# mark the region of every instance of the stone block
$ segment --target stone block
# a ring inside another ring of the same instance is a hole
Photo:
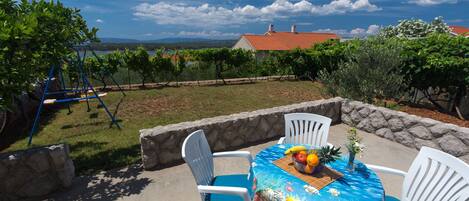
[[[167,164],[172,163],[181,159],[182,159],[181,152],[179,151],[165,150],[161,150],[159,154],[158,153],[159,158],[159,162],[164,165]],[[151,165],[149,168],[153,168]]]
[[[48,152],[47,154],[45,151],[46,150],[39,150],[35,152],[30,156],[29,156],[26,162],[30,168],[34,170],[39,173],[45,172],[51,168],[49,162]]]
[[[467,164],[469,164],[469,154],[465,155],[458,158],[460,159],[466,163]]]
[[[6,174],[7,176],[8,171],[8,167],[5,165],[1,163],[1,160],[0,162],[0,178],[3,178]]]
[[[355,124],[352,120],[349,114],[342,113],[341,118],[342,123],[346,124],[350,126],[355,126]]]
[[[443,151],[447,152],[448,153],[457,157],[467,154],[469,151],[468,147],[460,140],[456,137],[452,135],[446,135],[437,140],[439,141],[438,142]]]
[[[60,144],[62,145],[54,145],[48,148],[50,149],[49,154],[53,163],[55,167],[55,168],[59,169],[64,167],[65,163],[68,158],[68,145]]]
[[[70,159],[66,161],[65,164],[64,168],[60,170],[57,170],[57,175],[61,184],[61,186],[65,187],[69,187],[72,185],[72,181],[75,176],[75,169],[72,159],[71,161]]]
[[[377,107],[376,110],[377,111],[379,111],[383,116],[386,120],[388,120],[392,118],[393,114],[394,111],[390,110],[386,108],[381,107]]]
[[[388,128],[382,128],[376,131],[376,135],[380,136],[381,137],[385,138],[392,141],[394,140],[394,135],[392,131]]]
[[[415,138],[415,145],[418,150],[420,150],[422,146],[424,146],[436,149],[441,149],[438,144],[434,142],[431,140],[425,140],[417,138]]]
[[[469,128],[461,128],[457,129],[454,133],[454,135],[466,144],[466,146],[469,146]]]
[[[368,107],[365,107],[361,108],[358,112],[360,116],[364,118],[368,117],[369,113],[370,115],[370,109]]]
[[[388,127],[388,124],[386,120],[382,114],[378,111],[374,111],[369,117],[371,125],[376,129],[387,127]]]
[[[402,132],[398,132],[394,133],[394,137],[396,142],[400,142],[399,143],[409,147],[414,148],[415,146],[414,140],[412,136],[408,132],[404,131],[400,131]]]
[[[366,118],[368,119],[363,119],[359,124],[358,122],[357,128],[364,131],[371,133],[373,133],[375,130],[372,125],[370,119]]]
[[[213,147],[213,151],[217,152],[220,151],[226,150],[227,146],[225,142],[225,141],[221,140],[218,140],[215,144],[214,149]],[[229,143],[229,141],[226,141],[227,142]]]
[[[404,123],[398,118],[393,118],[388,121],[389,129],[390,127],[391,131],[397,132],[395,131],[403,131],[401,130],[405,129]]]
[[[430,128],[431,134],[432,132],[433,137],[437,138],[441,137],[446,134],[453,131],[455,127],[450,124],[446,124],[440,123],[441,124],[437,124],[431,127]]]
[[[425,127],[429,127],[433,126],[437,124],[441,124],[441,122],[428,118],[421,118],[420,121],[420,123],[424,125]]]
[[[43,196],[48,194],[57,189],[59,185],[55,179],[50,175],[47,174],[42,176],[32,178],[31,180],[27,182],[20,188],[16,194],[20,195],[23,197],[34,197]]]
[[[357,124],[362,121],[363,118],[359,115],[358,111],[354,110],[350,113],[350,116],[354,124]]]
[[[400,116],[402,121],[406,128],[409,128],[417,124],[419,120],[419,118],[417,116],[413,115],[407,115],[403,116]]]
[[[354,105],[351,104],[350,101],[347,100],[342,102],[341,111],[344,113],[349,113],[353,111],[354,109]]]
[[[413,136],[423,139],[428,140],[432,139],[432,135],[430,131],[426,128],[423,126],[415,126],[417,127],[413,127],[408,130]]]

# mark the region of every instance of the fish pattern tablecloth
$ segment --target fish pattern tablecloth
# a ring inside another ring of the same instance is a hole
[[[384,190],[381,182],[379,178],[373,171],[369,169],[361,162],[355,160],[355,170],[351,171],[347,169],[348,156],[326,165],[345,175],[322,189],[318,190],[296,177],[290,174],[273,164],[273,161],[284,157],[284,152],[293,145],[274,145],[259,152],[254,159],[252,169],[252,174],[254,174],[253,188],[254,196],[254,201],[314,201],[318,200],[325,201],[381,201],[384,197]]]

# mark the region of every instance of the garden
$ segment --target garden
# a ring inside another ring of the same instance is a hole
[[[338,96],[424,116],[465,127],[469,127],[467,101],[469,81],[469,38],[450,35],[448,28],[440,17],[429,24],[418,20],[405,20],[394,26],[386,27],[379,35],[363,39],[356,39],[345,41],[334,40],[305,49],[267,53],[265,57],[256,57],[256,53],[240,49],[217,48],[201,49],[159,49],[151,53],[142,47],[132,50],[120,50],[104,55],[94,55],[90,50],[83,61],[83,68],[87,75],[101,91],[111,91],[103,99],[118,119],[123,129],[109,128],[109,121],[103,112],[101,105],[96,102],[91,103],[92,112],[87,112],[85,104],[69,104],[74,112],[69,114],[66,107],[53,107],[48,109],[39,129],[34,138],[33,146],[61,143],[71,144],[71,158],[75,161],[78,174],[86,174],[136,163],[140,158],[139,130],[145,128],[283,105]],[[77,9],[66,8],[59,3],[41,1],[16,3],[12,1],[1,1],[0,19],[5,22],[0,27],[0,108],[6,113],[12,113],[22,94],[36,101],[40,99],[34,92],[35,88],[46,79],[50,66],[60,67],[65,75],[64,82],[67,87],[74,86],[79,80],[76,69],[84,50],[89,44],[98,43],[97,28],[89,28]],[[294,75],[296,79],[292,81],[263,82],[240,85],[226,85],[224,79],[246,77],[254,80],[260,76],[283,76]],[[27,143],[26,133],[14,133],[15,141],[7,146],[2,152],[24,149]],[[214,86],[176,86],[168,84],[184,81],[211,80],[219,80]],[[111,89],[116,83],[125,89],[127,85],[140,85],[139,89],[126,91],[126,97]],[[419,31],[409,32],[412,28]]]

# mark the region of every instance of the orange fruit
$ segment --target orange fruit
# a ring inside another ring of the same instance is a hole
[[[314,167],[309,165],[306,165],[304,169],[304,172],[308,174],[310,174],[314,171]]]
[[[307,157],[307,164],[310,166],[314,167],[318,165],[319,165],[319,157],[315,154],[309,154]]]

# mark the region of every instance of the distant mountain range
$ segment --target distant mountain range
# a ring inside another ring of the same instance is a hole
[[[224,39],[226,40],[216,39],[196,38],[167,38],[152,40],[138,40],[134,39],[118,38],[111,38],[103,37],[105,38],[100,38],[102,44],[103,43],[156,43],[160,44],[171,43],[194,43],[201,42],[205,43],[209,42],[214,42],[216,43],[222,41],[230,41],[234,39]]]

